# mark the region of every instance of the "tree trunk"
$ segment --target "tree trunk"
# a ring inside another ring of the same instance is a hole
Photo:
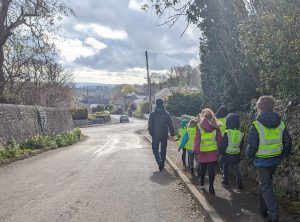
[[[2,95],[4,90],[5,84],[4,66],[4,56],[3,47],[0,46],[0,98]]]

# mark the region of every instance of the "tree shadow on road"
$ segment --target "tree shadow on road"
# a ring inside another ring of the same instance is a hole
[[[176,177],[167,170],[165,170],[161,171],[153,172],[153,173],[150,177],[150,179],[151,181],[159,184],[164,186],[169,184],[177,180]]]

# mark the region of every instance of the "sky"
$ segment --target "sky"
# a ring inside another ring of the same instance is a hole
[[[166,72],[170,67],[188,65],[196,66],[199,62],[198,54],[199,44],[199,32],[196,26],[190,26],[181,38],[181,35],[185,28],[186,22],[184,18],[180,19],[170,30],[167,25],[159,26],[164,20],[157,17],[153,9],[150,9],[146,12],[140,9],[145,0],[69,0],[69,5],[75,12],[76,16],[67,17],[62,22],[62,33],[63,39],[55,40],[57,46],[60,54],[60,61],[66,69],[73,72],[75,82],[109,83],[110,84],[141,84],[146,83],[146,72],[145,51],[148,49],[150,73],[157,72]]]

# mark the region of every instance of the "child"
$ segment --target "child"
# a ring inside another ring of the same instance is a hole
[[[188,127],[179,145],[179,151],[185,147],[188,153],[188,164],[191,171],[191,174],[194,175],[194,162],[195,156],[193,152],[193,149],[196,132],[197,121],[192,119],[193,120],[190,120]]]
[[[222,106],[217,110],[216,114],[215,114],[217,119],[220,124],[220,129],[222,134],[222,138],[223,137],[226,130],[226,124],[225,119],[229,112],[227,108],[224,106]],[[220,154],[219,159],[219,164],[220,170],[223,174],[223,158]]]
[[[226,117],[226,127],[227,129],[224,134],[222,141],[220,150],[220,154],[223,155],[223,177],[222,182],[224,185],[228,185],[229,173],[229,166],[232,166],[232,168],[235,174],[236,178],[236,182],[239,189],[243,189],[239,167],[240,159],[240,155],[243,144],[243,133],[239,130],[240,124],[239,116],[237,114],[231,113]]]
[[[290,155],[292,143],[289,134],[279,116],[274,112],[275,100],[272,96],[261,96],[256,105],[258,114],[250,129],[248,141],[248,146],[246,152],[246,157],[249,159],[254,161],[253,163],[257,170],[259,182],[259,197],[260,205],[259,209],[263,217],[268,217],[268,220],[274,222],[279,220],[279,208],[275,194],[272,185],[272,178],[275,173],[277,166],[281,163],[282,159]]]
[[[228,109],[224,106],[222,106],[217,110],[216,114],[215,114],[217,119],[220,124],[220,128],[222,135],[223,136],[226,130],[226,124],[225,120],[227,115],[229,114]]]
[[[178,135],[180,139],[179,140],[178,144],[179,146],[182,142],[182,140],[186,132],[186,128],[188,121],[189,120],[184,119],[182,120],[181,121],[181,126],[178,131]],[[186,166],[186,151],[185,147],[182,147],[182,158],[183,166]]]
[[[222,139],[222,135],[216,118],[212,110],[207,108],[203,109],[200,115],[200,129],[197,129],[194,144],[194,148],[193,150],[195,154],[197,154],[198,171],[198,175],[200,180],[200,185],[204,187],[204,181],[206,170],[208,170],[209,178],[209,194],[215,194],[214,185],[213,187],[215,176],[215,167],[218,160],[218,147],[220,147]]]

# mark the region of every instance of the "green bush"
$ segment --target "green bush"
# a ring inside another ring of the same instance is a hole
[[[137,118],[143,118],[143,114],[141,110],[141,107],[138,107],[133,113],[132,115]]]
[[[151,112],[151,109],[150,104],[151,106],[150,102],[143,102],[141,105],[141,111],[143,114],[147,114]]]
[[[76,109],[72,110],[72,114],[73,120],[79,120],[88,119],[88,112],[87,108],[79,108],[81,109]]]
[[[176,116],[180,116],[184,114],[188,115],[197,116],[202,109],[202,94],[200,93],[195,92],[191,93],[183,92],[175,92],[168,98],[166,108],[170,113],[171,115]]]
[[[92,110],[93,113],[100,112],[106,111],[105,110],[105,105],[97,105],[97,107],[93,107]]]
[[[14,140],[13,140],[9,142],[8,143],[6,147],[0,147],[0,160],[4,159],[8,159],[13,157],[17,157],[24,154],[29,154],[29,156],[32,152],[32,150],[28,149],[20,149],[20,148]]]
[[[8,159],[13,157],[17,157],[24,154],[28,154],[30,155],[32,154],[32,150],[49,148],[50,149],[54,149],[60,147],[64,147],[70,145],[71,145],[80,141],[82,134],[80,129],[77,128],[73,130],[66,133],[50,136],[36,135],[28,139],[23,143],[19,146],[14,140],[10,141],[5,147],[0,147],[0,160],[3,159]]]
[[[104,119],[105,122],[107,122],[111,120],[111,117],[109,113],[105,112],[97,112],[93,114],[91,114],[89,115],[89,119],[92,120],[97,119],[95,118],[99,118]]]

